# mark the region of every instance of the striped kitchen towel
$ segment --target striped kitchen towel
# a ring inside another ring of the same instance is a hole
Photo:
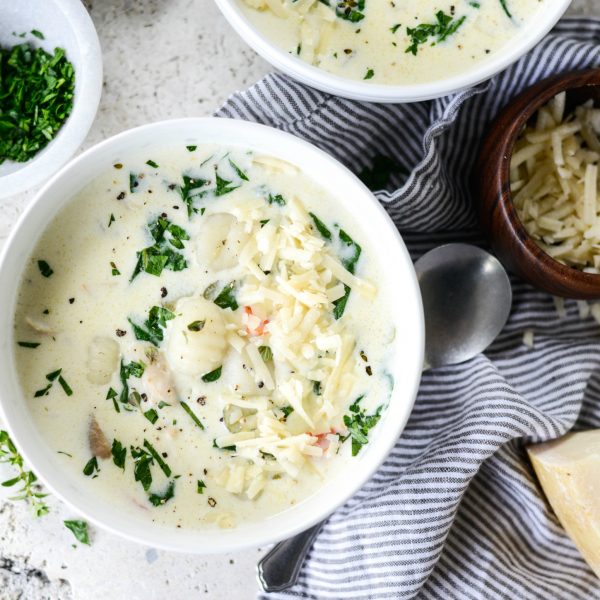
[[[464,364],[425,372],[412,417],[391,455],[371,481],[328,520],[308,557],[296,588],[264,598],[442,598],[581,599],[600,598],[600,585],[551,512],[532,473],[523,448],[529,442],[556,438],[570,429],[600,427],[600,327],[590,319],[580,319],[575,301],[566,301],[566,314],[556,309],[552,298],[513,278],[514,306],[507,326],[489,351]],[[446,98],[410,105],[374,105],[336,98],[301,85],[280,74],[269,75],[249,90],[233,95],[217,115],[266,123],[310,141],[358,173],[370,167],[378,154],[388,157],[400,166],[377,196],[397,225],[414,258],[437,245],[452,241],[483,242],[477,230],[473,196],[468,190],[478,146],[488,123],[504,104],[525,87],[546,76],[571,69],[600,65],[600,20],[566,19],[530,55],[490,82]],[[535,348],[528,348],[521,342],[524,330],[535,332]]]

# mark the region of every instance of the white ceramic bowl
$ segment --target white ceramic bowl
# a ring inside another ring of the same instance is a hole
[[[97,111],[102,89],[102,59],[100,45],[93,23],[80,0],[0,0],[0,46],[7,47],[29,40],[50,52],[56,47],[64,47],[68,59],[74,65],[76,81],[73,109],[68,119],[53,140],[31,160],[25,163],[5,162],[0,165],[0,198],[11,196],[43,183],[70,159],[81,145],[91,126]],[[41,31],[46,39],[42,40],[30,35],[32,28]],[[14,36],[12,32],[29,34],[23,39]]]
[[[113,532],[155,547],[188,552],[211,553],[261,545],[287,538],[324,518],[353,494],[368,480],[386,457],[405,426],[413,405],[421,375],[424,343],[424,326],[420,293],[411,260],[396,228],[373,195],[350,171],[324,152],[293,136],[265,126],[243,121],[209,118],[165,121],[126,131],[88,150],[65,167],[38,193],[16,225],[0,259],[0,331],[5,333],[0,339],[0,412],[16,444],[30,466],[48,488],[92,522]],[[351,464],[351,469],[337,475],[316,494],[295,506],[262,522],[238,526],[231,530],[201,531],[170,529],[123,515],[92,494],[89,487],[80,485],[81,481],[63,470],[30,416],[17,379],[14,354],[13,319],[20,278],[32,249],[50,221],[79,190],[130,152],[155,147],[157,143],[185,145],[211,143],[242,147],[278,157],[295,164],[335,197],[349,199],[360,216],[364,232],[376,241],[374,246],[389,269],[389,278],[383,283],[391,288],[398,328],[399,350],[398,359],[391,370],[396,383],[389,406],[369,444]]]
[[[547,3],[544,10],[518,35],[501,51],[492,56],[488,60],[477,63],[465,73],[436,81],[411,85],[379,85],[349,79],[334,75],[309,64],[282,49],[268,39],[251,24],[240,7],[242,0],[215,0],[222,13],[240,36],[259,54],[277,68],[301,82],[328,93],[356,100],[384,103],[399,103],[423,101],[447,95],[473,86],[493,76],[506,68],[525,54],[547,34],[565,12],[572,0],[555,0]],[[376,2],[385,0],[371,0]]]

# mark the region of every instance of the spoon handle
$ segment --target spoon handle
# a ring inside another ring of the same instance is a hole
[[[259,561],[257,568],[259,581],[265,592],[276,592],[284,590],[294,585],[297,581],[301,567],[317,535],[325,522],[321,522],[311,528],[289,539],[279,543]]]

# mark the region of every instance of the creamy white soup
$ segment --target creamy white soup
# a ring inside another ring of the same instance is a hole
[[[505,50],[512,39],[521,34],[535,16],[546,7],[546,0],[237,0],[244,13],[257,30],[282,49],[297,57],[330,73],[347,78],[388,85],[402,85],[440,80],[469,70],[473,64],[484,61]]]
[[[36,423],[57,459],[78,483],[121,510],[172,528],[230,527],[268,517],[305,499],[364,452],[386,407],[394,383],[387,370],[396,352],[392,302],[383,284],[385,272],[372,245],[350,213],[352,198],[333,198],[293,165],[243,150],[182,143],[181,147],[155,148],[141,155],[119,157],[108,171],[84,188],[53,220],[33,250],[20,286],[14,329],[15,352],[22,389]]]

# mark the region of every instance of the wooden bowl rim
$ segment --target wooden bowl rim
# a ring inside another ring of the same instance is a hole
[[[547,78],[525,89],[502,109],[500,116],[508,112],[518,111],[518,115],[512,126],[502,138],[501,147],[500,181],[501,191],[499,195],[502,218],[524,252],[524,259],[535,266],[541,262],[549,271],[555,275],[554,280],[566,287],[573,287],[597,288],[600,299],[600,274],[586,273],[579,269],[565,265],[546,253],[529,234],[522,223],[513,201],[513,195],[510,189],[510,166],[515,144],[525,125],[537,111],[559,93],[583,88],[600,86],[600,67],[567,72]],[[538,94],[534,102],[530,100],[533,90]],[[573,289],[576,294],[581,291]]]

